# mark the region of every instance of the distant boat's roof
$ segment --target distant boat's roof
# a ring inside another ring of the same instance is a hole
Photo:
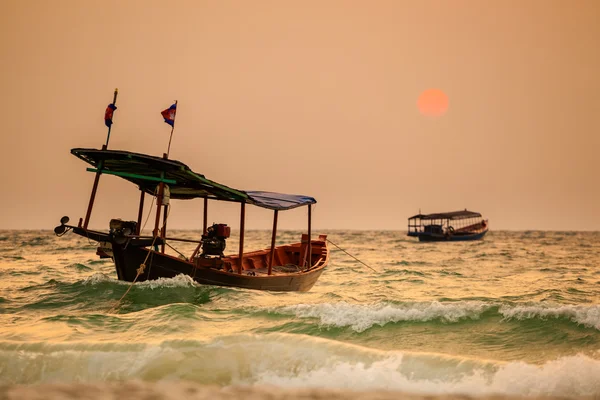
[[[112,173],[134,184],[147,193],[154,195],[158,182],[162,179],[169,180],[170,197],[174,199],[189,199],[206,197],[210,199],[239,202],[244,202],[264,208],[275,210],[286,210],[305,205],[317,203],[313,197],[260,191],[245,191],[231,188],[205,178],[204,176],[191,170],[188,166],[179,161],[142,154],[119,150],[106,150],[75,148],[70,153],[97,168],[101,167],[102,171],[108,174]]]
[[[440,213],[428,214],[418,214],[409,218],[410,219],[419,218],[423,220],[446,219],[455,220],[471,218],[478,218],[483,216],[480,213],[471,211],[466,210]]]

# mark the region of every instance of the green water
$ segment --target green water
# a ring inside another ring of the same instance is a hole
[[[221,386],[268,384],[283,387],[325,387],[359,389],[390,389],[421,393],[600,395],[600,232],[490,232],[483,241],[456,243],[420,243],[406,237],[404,232],[326,231],[331,240],[373,268],[374,272],[333,247],[330,264],[310,293],[277,293],[198,285],[185,276],[135,284],[120,303],[130,284],[116,280],[113,262],[95,257],[95,244],[72,234],[59,238],[46,231],[4,231],[0,233],[0,384],[32,384],[48,382],[110,382],[134,379],[153,382],[174,379]],[[249,231],[246,238],[246,249],[269,247],[270,231]],[[298,241],[301,232],[284,232],[278,237],[281,243]],[[194,240],[200,232],[185,231],[175,233]],[[179,251],[190,255],[194,245],[176,245]],[[237,249],[235,231],[226,250]]]

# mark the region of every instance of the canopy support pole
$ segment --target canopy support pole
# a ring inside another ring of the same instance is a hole
[[[141,194],[140,196],[140,200],[138,213],[138,217],[136,231],[136,235],[140,235],[141,231],[142,220],[143,214],[143,210],[144,204],[145,194],[144,190],[140,189]]]
[[[103,162],[101,160],[98,164],[98,170],[96,174],[91,194],[86,214],[85,220],[83,226],[84,229],[87,229],[91,215],[99,182],[100,175],[102,174],[101,169],[102,171],[102,166]],[[101,149],[106,151],[107,145],[103,145]]]
[[[243,255],[244,241],[245,219],[245,201],[242,201],[241,204],[240,228],[239,255],[238,274],[242,274],[243,262]]]
[[[309,203],[308,208],[308,234],[302,234],[302,243],[300,246],[301,249],[304,247],[304,253],[302,255],[302,263],[299,267],[304,268],[305,266],[308,258],[308,265],[307,269],[310,269],[312,260],[312,255],[310,246],[311,222],[311,206]],[[305,248],[304,245],[304,240],[305,236],[307,241]]]
[[[155,224],[153,232],[153,236],[156,237],[159,235],[159,230],[160,214],[162,206],[162,201],[164,193],[164,183],[160,181],[158,192],[156,196],[157,198],[157,209],[156,213]]]
[[[208,205],[208,198],[204,197],[203,221],[203,226],[202,237],[204,237],[207,233],[207,227]],[[194,258],[198,253],[199,252],[202,245],[202,241],[200,241],[197,246],[192,255],[190,258],[190,262],[192,262]]]
[[[168,204],[164,204],[163,219],[163,225],[159,231],[160,214],[163,207],[164,193],[164,187],[165,183],[161,181],[159,185],[159,192],[157,200],[157,207],[155,225],[155,232],[153,236],[159,236],[164,240],[161,247],[161,251],[164,255],[165,247],[164,239],[166,236],[167,209]],[[165,179],[165,173],[161,171],[161,179]],[[163,153],[163,159],[168,159],[167,154]],[[158,250],[157,245],[155,248],[157,252]]]
[[[167,226],[167,222],[168,210],[169,204],[164,204],[166,205],[163,205],[164,210],[163,215],[163,226],[161,229],[161,237],[163,240],[163,242],[161,247],[161,251],[164,255],[165,249],[165,242]]]
[[[271,243],[270,260],[268,268],[268,275],[271,275],[274,262],[274,255],[276,239],[276,235],[278,218],[278,210],[275,210],[274,213],[273,226]]]
[[[206,235],[207,231],[207,220],[208,212],[207,214],[208,204],[208,198],[206,197],[204,197],[203,219],[203,231],[202,235]]]
[[[307,250],[308,256],[308,268],[310,268],[312,263],[312,259],[311,238],[311,232],[312,212],[312,208],[310,203],[308,206],[308,247],[307,245],[308,252]]]

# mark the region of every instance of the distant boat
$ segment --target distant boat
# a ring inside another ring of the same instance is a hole
[[[488,231],[489,227],[488,220],[482,218],[481,213],[470,211],[466,210],[431,214],[418,214],[408,219],[408,236],[413,237],[418,237],[420,241],[466,241],[482,239]]]

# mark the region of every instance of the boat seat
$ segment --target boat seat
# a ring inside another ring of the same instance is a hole
[[[266,267],[266,265],[267,265],[265,261],[264,256],[256,256],[258,257],[253,257],[249,259],[253,261],[252,262],[253,268],[257,269],[261,269]]]
[[[276,264],[282,265],[291,264],[292,262],[288,255],[288,253],[282,248],[277,248],[275,253],[276,259]]]

